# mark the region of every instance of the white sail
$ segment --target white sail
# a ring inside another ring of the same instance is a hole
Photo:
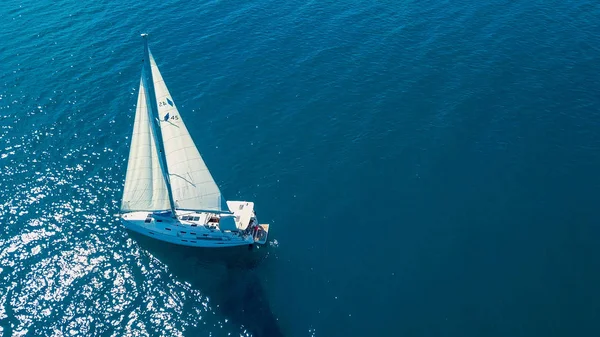
[[[164,177],[161,170],[154,134],[148,112],[148,99],[146,95],[146,90],[141,80],[139,91],[133,131],[124,189],[123,197],[121,207],[121,212],[140,211],[170,210],[170,203],[168,193]]]
[[[193,141],[178,111],[153,57],[149,52],[152,76],[162,137],[171,190],[176,209],[230,212],[219,189]]]

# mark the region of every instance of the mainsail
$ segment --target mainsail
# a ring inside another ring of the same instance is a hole
[[[229,212],[228,207],[219,189],[193,141],[178,111],[152,55],[148,52],[159,121],[172,195],[177,209],[223,212]]]
[[[140,84],[133,131],[122,202],[121,207],[121,212],[142,211],[149,211],[170,210],[170,205],[167,188],[163,174],[161,170],[155,138],[148,111],[148,98],[146,93],[146,89],[142,80]]]

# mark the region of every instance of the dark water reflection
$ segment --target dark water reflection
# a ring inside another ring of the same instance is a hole
[[[268,246],[255,247],[251,250],[248,246],[213,249],[186,247],[157,241],[133,232],[127,231],[140,246],[166,265],[174,278],[187,283],[207,296],[216,307],[217,314],[224,316],[234,324],[239,326],[249,334],[256,337],[271,336],[275,337],[284,335],[275,316],[271,310],[268,298],[260,278],[260,267],[268,256]],[[205,332],[198,327],[193,330],[187,330],[185,335],[193,336]]]

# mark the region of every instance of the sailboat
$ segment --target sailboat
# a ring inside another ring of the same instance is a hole
[[[155,239],[180,245],[196,247],[228,247],[245,245],[266,244],[270,225],[258,223],[253,202],[243,201],[226,201],[194,143],[169,91],[148,46],[148,34],[142,34],[144,41],[144,63],[139,88],[129,155],[122,199],[119,216],[125,228]]]

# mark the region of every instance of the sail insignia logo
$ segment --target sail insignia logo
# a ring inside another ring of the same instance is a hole
[[[168,102],[160,101],[158,103],[158,107],[166,107],[168,105],[172,107],[174,107],[174,102],[172,101],[167,97],[166,96],[166,101]]]

